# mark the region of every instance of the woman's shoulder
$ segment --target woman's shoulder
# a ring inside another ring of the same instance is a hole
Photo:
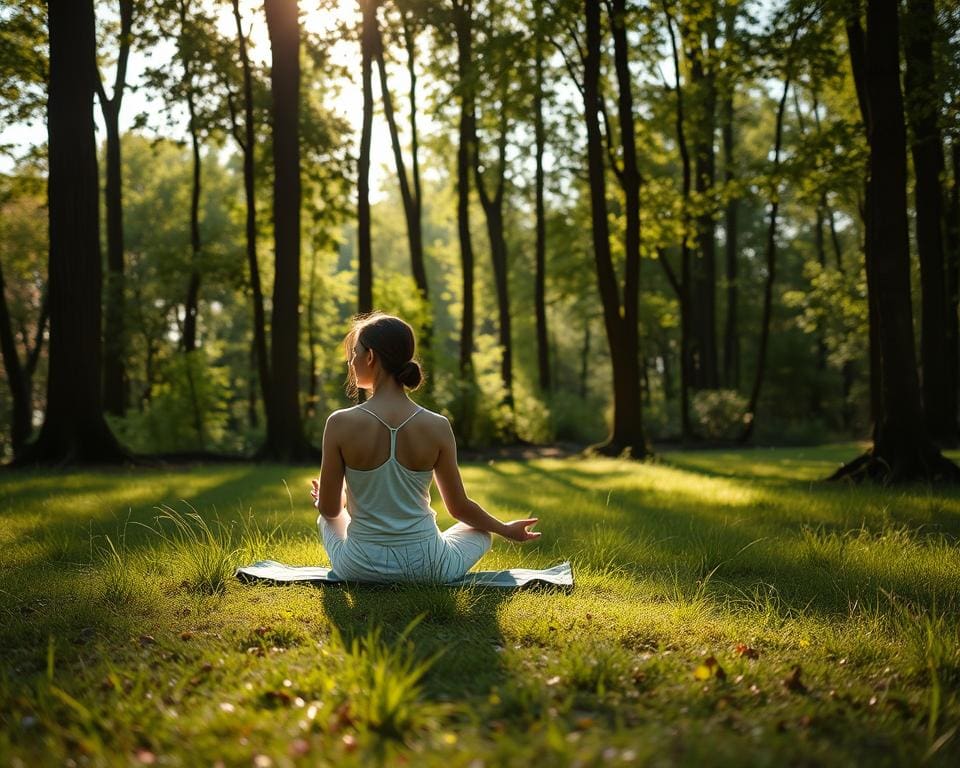
[[[343,424],[349,424],[363,415],[357,413],[358,406],[349,407],[335,410],[328,416],[326,423],[328,427],[336,427]]]

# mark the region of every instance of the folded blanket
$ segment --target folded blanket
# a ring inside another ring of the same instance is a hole
[[[512,589],[544,588],[572,591],[574,583],[571,562],[564,562],[550,568],[541,570],[519,568],[496,571],[472,571],[456,581],[450,582],[446,586],[476,586]],[[302,583],[320,586],[346,583],[331,568],[315,566],[291,566],[271,560],[264,560],[236,569],[236,577],[245,583],[262,582],[276,585],[294,583]]]

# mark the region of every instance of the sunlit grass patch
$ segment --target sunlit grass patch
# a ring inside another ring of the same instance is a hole
[[[62,476],[40,473],[0,477],[5,542],[0,563],[0,761],[121,763],[330,764],[520,765],[717,764],[952,765],[960,758],[960,626],[957,622],[960,520],[960,491],[919,487],[896,490],[828,486],[812,482],[857,451],[855,446],[672,454],[648,465],[596,458],[468,465],[463,469],[469,494],[499,517],[538,516],[543,539],[523,547],[499,539],[479,567],[489,569],[573,562],[578,586],[571,594],[425,586],[310,588],[238,584],[234,567],[265,557],[295,564],[326,564],[307,491],[314,469],[276,467],[198,467],[180,471],[130,471]],[[53,646],[53,676],[47,674],[49,647]]]

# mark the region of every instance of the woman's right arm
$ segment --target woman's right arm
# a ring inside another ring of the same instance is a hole
[[[541,533],[527,530],[538,521],[536,517],[503,523],[492,516],[466,495],[457,461],[456,441],[449,421],[443,419],[440,451],[434,470],[435,479],[445,506],[448,511],[455,519],[479,530],[494,533],[515,541],[522,542],[534,540],[540,537]]]
[[[325,517],[331,519],[338,517],[343,508],[344,464],[339,448],[339,442],[337,436],[336,414],[331,414],[325,425],[322,442],[322,456],[319,487],[317,494],[317,506],[321,514]]]

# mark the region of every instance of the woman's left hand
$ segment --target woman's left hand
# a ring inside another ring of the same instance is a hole
[[[539,521],[537,518],[530,518],[513,521],[503,524],[503,531],[501,535],[508,539],[522,543],[540,538],[541,532],[527,530]]]

